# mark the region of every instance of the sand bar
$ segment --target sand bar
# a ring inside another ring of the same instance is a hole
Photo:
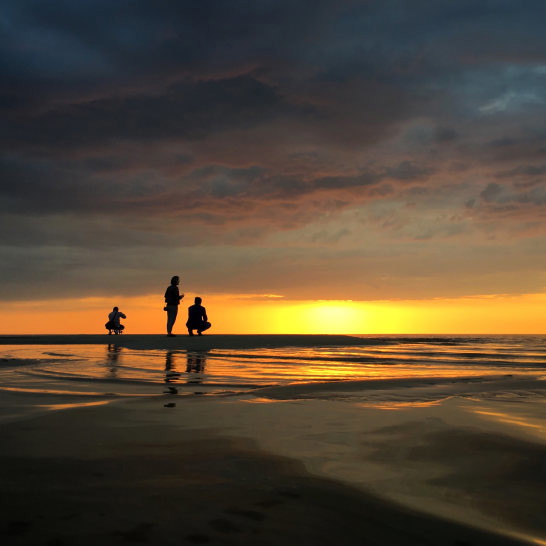
[[[158,334],[151,334],[143,335],[133,334],[113,335],[99,334],[93,335],[26,335],[0,336],[0,345],[52,345],[113,344],[137,350],[158,349],[245,349],[266,347],[270,348],[295,346],[299,347],[363,345],[363,338],[346,335],[215,335],[214,334],[199,336],[178,335],[174,337]],[[365,343],[374,343],[372,338]]]

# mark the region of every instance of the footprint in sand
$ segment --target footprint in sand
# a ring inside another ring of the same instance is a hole
[[[194,544],[204,544],[210,542],[211,538],[208,535],[204,534],[190,534],[192,535],[186,535],[185,540]]]
[[[238,533],[242,531],[242,529],[234,524],[230,521],[226,519],[222,518],[217,518],[210,521],[210,526],[216,531],[222,533]]]
[[[235,508],[225,509],[226,513],[238,516],[249,519],[253,521],[262,521],[267,517],[264,513],[253,510],[248,510]]]

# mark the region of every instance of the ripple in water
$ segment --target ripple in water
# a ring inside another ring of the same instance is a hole
[[[190,394],[223,394],[244,393],[259,388],[303,383],[390,380],[405,378],[453,378],[515,374],[543,375],[546,370],[546,341],[540,336],[451,337],[403,338],[391,336],[373,337],[362,337],[362,346],[340,347],[291,347],[271,349],[190,351],[134,350],[113,345],[40,345],[4,346],[0,366],[0,389],[10,392],[118,397],[155,395],[165,393]]]

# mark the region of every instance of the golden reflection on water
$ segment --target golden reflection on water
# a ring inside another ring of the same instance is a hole
[[[41,387],[31,388],[20,386],[15,387],[1,386],[0,391],[19,392],[23,393],[36,394],[70,395],[79,396],[104,396],[103,392],[88,392],[66,390],[54,389],[50,389]]]
[[[207,361],[208,350],[198,350],[186,351],[185,358],[185,372],[178,371],[177,367],[179,358],[184,355],[178,351],[174,351],[170,350],[165,352],[165,383],[168,385],[174,383],[179,383],[184,381],[189,384],[202,384],[206,376],[204,375]],[[173,388],[169,386],[171,394]],[[184,373],[187,375],[183,376]]]
[[[527,540],[532,542],[538,546],[546,546],[546,540],[530,535],[522,534],[514,534],[513,536],[517,537],[515,538],[520,538],[524,540]]]
[[[99,406],[106,405],[112,402],[112,400],[100,400],[102,401],[87,402],[83,402],[67,404],[61,404],[39,405],[35,405],[38,407],[54,411],[64,410],[68,409],[85,407],[94,406]]]
[[[354,405],[357,407],[361,407],[384,410],[392,410],[394,411],[403,409],[424,408],[438,406],[442,404],[447,400],[453,397],[448,396],[434,400],[426,401],[411,401],[397,402],[383,401],[375,403],[374,402],[366,403],[358,403]]]
[[[495,375],[506,375],[514,371],[510,366],[510,360],[492,353],[489,357],[483,356],[484,348],[465,349],[464,356],[458,356],[452,347],[426,347],[414,345],[405,345],[401,347],[380,347],[301,348],[263,349],[240,351],[216,350],[211,352],[210,375],[227,373],[235,378],[241,378],[258,383],[263,382],[270,378],[272,382],[298,382],[422,378],[426,377],[457,378],[466,377],[470,378]],[[527,374],[536,376],[537,368],[527,367],[527,358],[533,357],[534,353],[528,355],[521,353],[514,357],[523,361],[514,362],[518,375]]]
[[[240,400],[244,403],[253,404],[266,404],[285,403],[288,401],[284,399],[278,399],[262,397],[254,397],[252,398]]]
[[[340,381],[393,379],[426,378],[458,378],[465,377],[470,381],[475,378],[491,375],[497,376],[506,371],[478,366],[460,368],[456,366],[440,365],[434,366],[416,363],[409,365],[402,364],[390,365],[356,363],[349,363],[338,361],[333,361],[326,364],[317,364],[303,360],[297,361],[267,361],[259,360],[240,363],[236,362],[236,357],[229,358],[210,357],[210,376],[230,376],[235,379],[256,383],[297,382],[317,382]],[[536,372],[517,371],[519,375],[528,373],[534,376]]]
[[[546,434],[546,426],[542,423],[533,422],[522,417],[514,416],[516,415],[497,411],[491,411],[490,409],[472,408],[468,410],[472,412],[472,413],[486,417],[498,422],[517,426],[518,427],[530,428],[540,432]]]
[[[168,393],[182,384],[199,384],[215,389],[237,388],[241,389],[292,384],[326,382],[420,379],[424,382],[440,378],[471,382],[481,377],[508,377],[512,374],[534,376],[544,370],[544,358],[539,358],[537,350],[525,351],[517,345],[482,344],[470,342],[454,346],[435,343],[392,343],[386,338],[383,343],[346,347],[292,347],[234,350],[216,349],[200,351],[181,349],[171,350],[134,350],[111,343],[102,345],[3,346],[5,368],[0,368],[2,387],[25,392],[43,391],[69,393],[80,388],[84,391],[100,391],[99,382],[104,385],[103,393],[123,391],[127,394],[142,394],[148,388],[166,388]]]

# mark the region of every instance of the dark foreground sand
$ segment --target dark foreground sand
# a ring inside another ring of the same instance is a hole
[[[146,544],[175,545],[185,544],[270,545],[433,545],[474,546],[524,544],[519,542],[402,508],[335,481],[311,476],[300,462],[261,451],[250,439],[234,438],[215,430],[190,430],[150,421],[150,403],[134,402],[53,412],[21,422],[6,423],[1,426],[2,446],[0,461],[1,490],[0,537],[2,545],[41,545],[48,546]],[[168,411],[163,404],[156,404],[158,413]]]

